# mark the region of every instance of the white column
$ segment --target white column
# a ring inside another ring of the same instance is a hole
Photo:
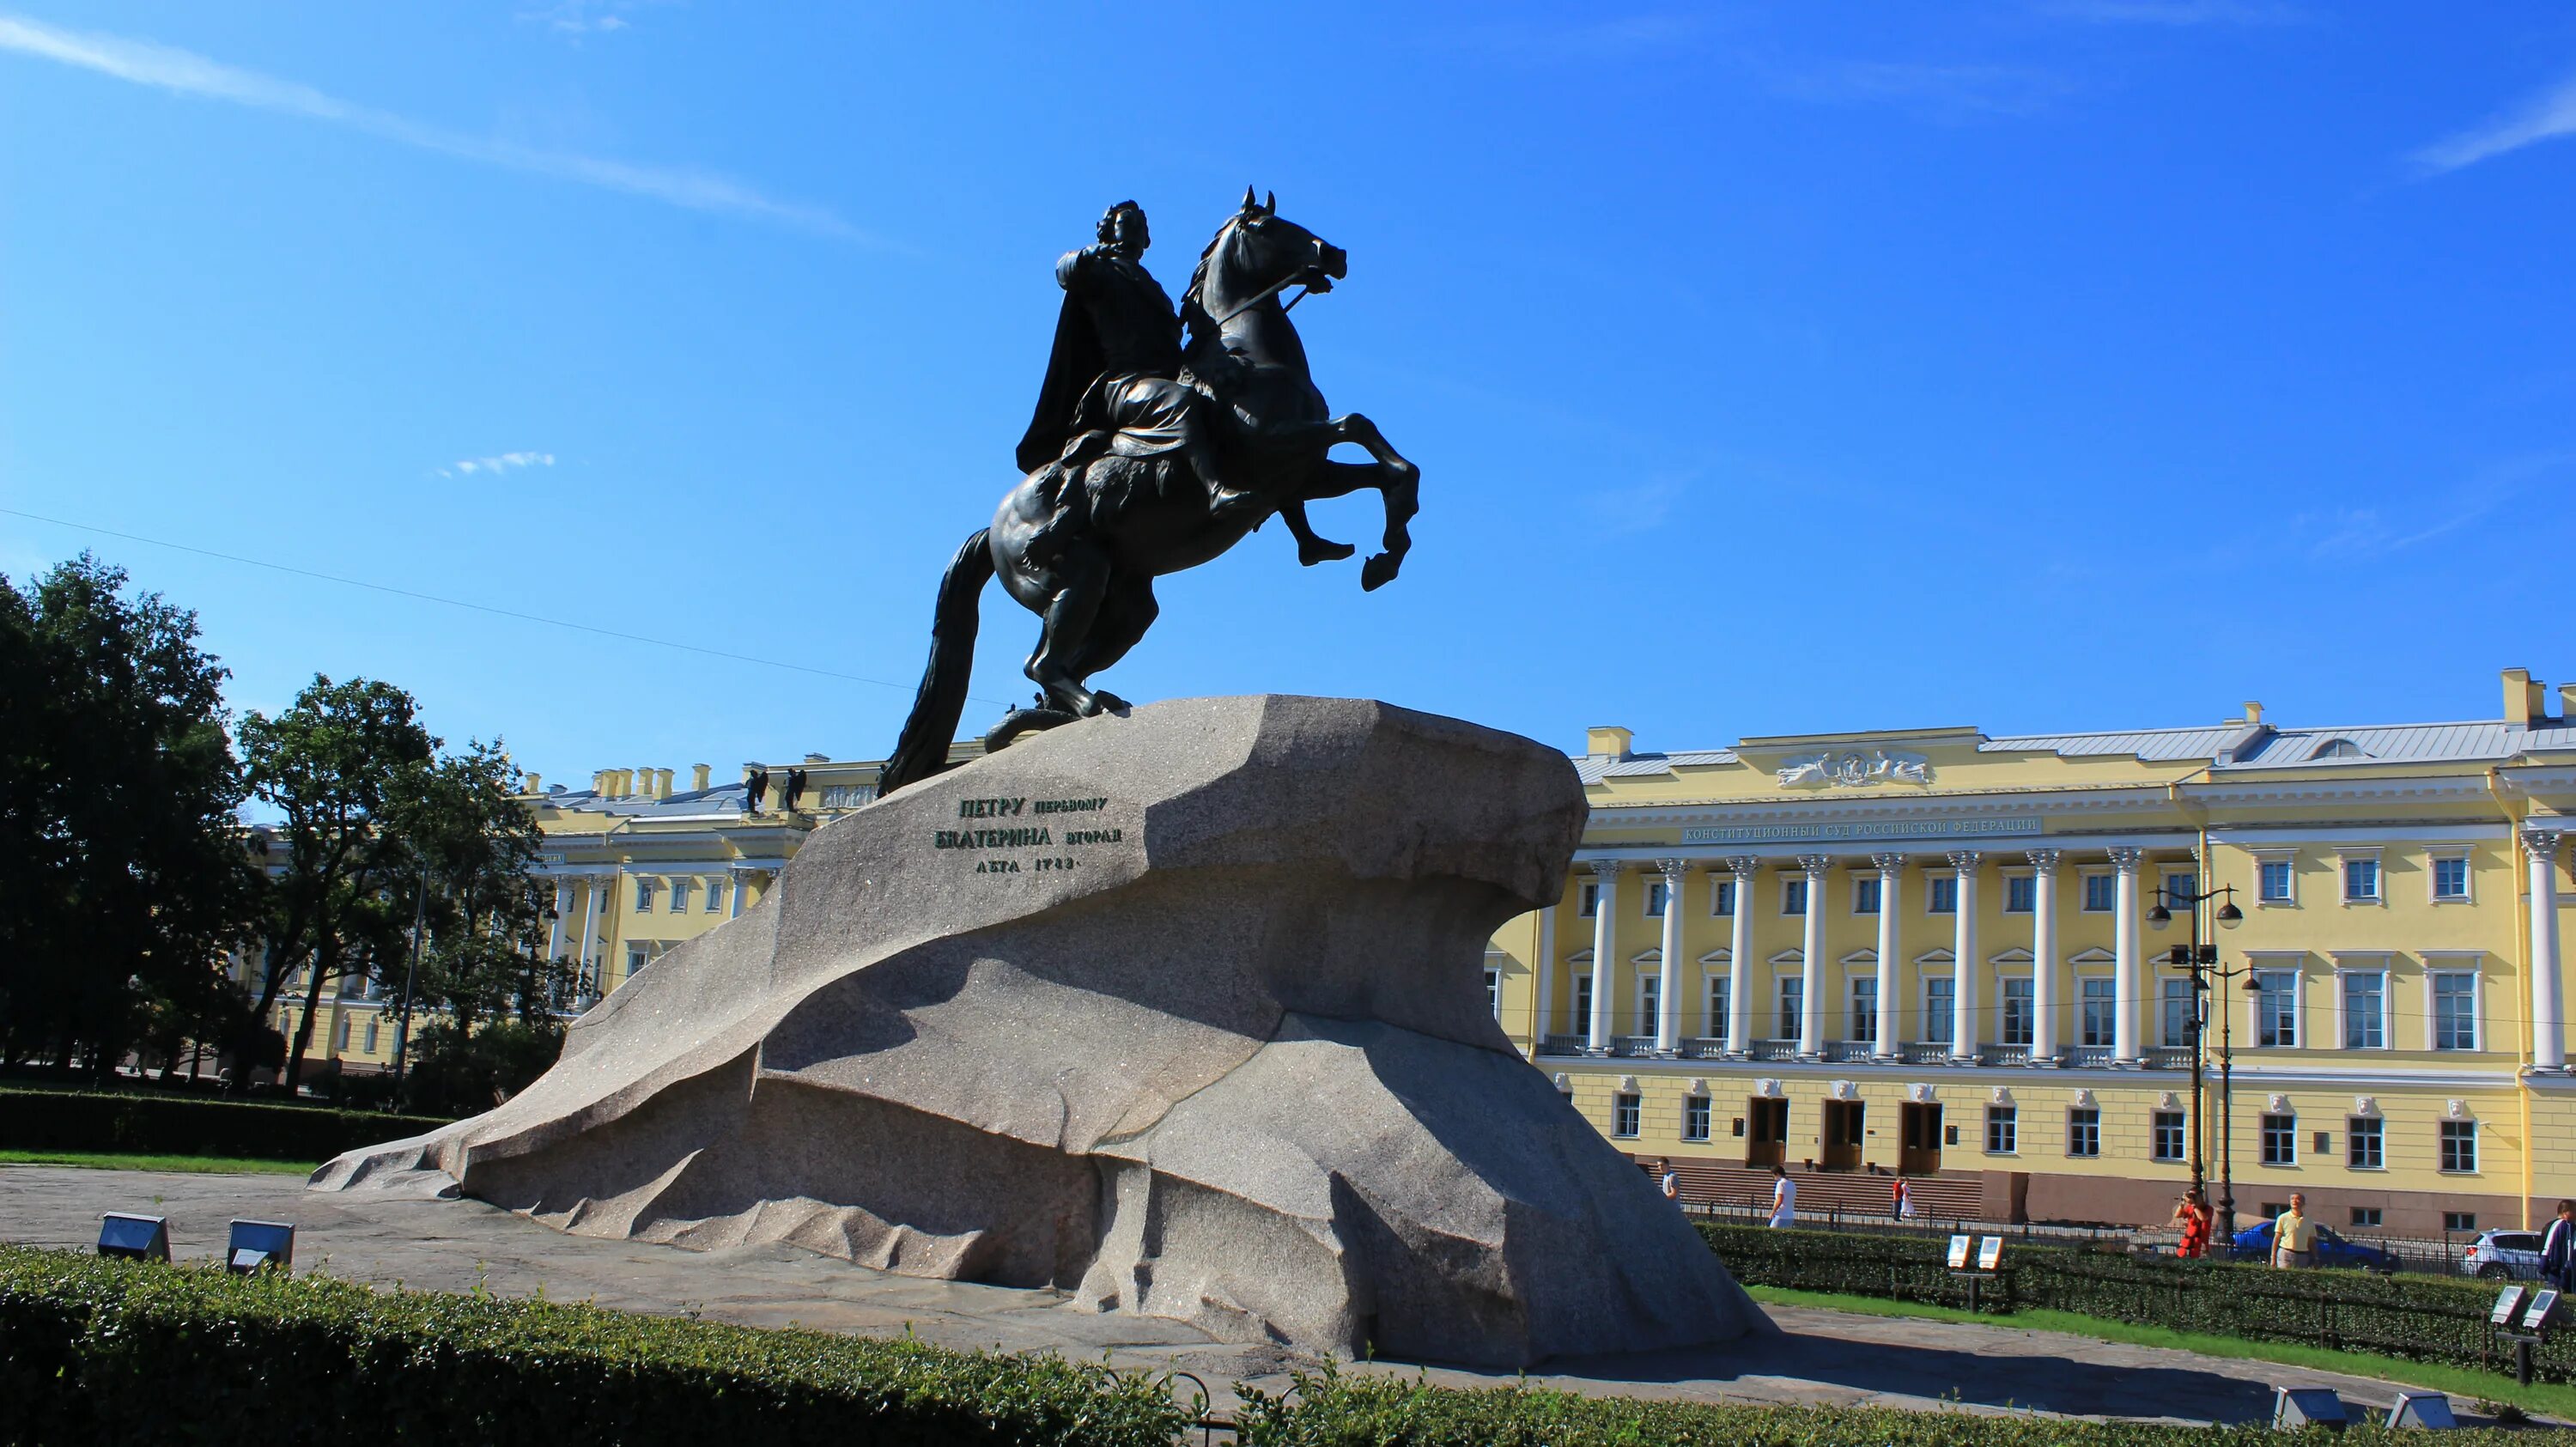
[[[1823,1055],[1825,923],[1828,882],[1832,859],[1829,855],[1814,854],[1797,857],[1805,878],[1806,905],[1802,949],[1802,1015],[1797,1025],[1798,1053],[1801,1058],[1816,1059]]]
[[[1899,1056],[1898,1020],[1901,889],[1905,858],[1900,852],[1872,855],[1872,864],[1879,870],[1879,914],[1877,932],[1877,968],[1878,1014],[1874,1054],[1882,1060],[1893,1060]]]
[[[2523,836],[2528,858],[2531,919],[2529,960],[2531,972],[2529,1003],[2533,1028],[2533,1065],[2539,1069],[2560,1069],[2566,1066],[2566,1035],[2556,880],[2556,860],[2561,839],[2561,831],[2530,828]]]
[[[1616,947],[1617,885],[1623,862],[1613,859],[1595,859],[1589,864],[1599,881],[1594,934],[1591,1011],[1587,1026],[1587,1048],[1594,1053],[1604,1053],[1610,1048],[1613,1000],[1616,987],[1614,964]]]
[[[587,876],[582,880],[585,896],[585,912],[577,963],[577,994],[594,998],[598,993],[599,979],[593,963],[596,938],[596,927],[601,900],[602,882],[600,876]]]
[[[1660,946],[1661,960],[1657,1020],[1655,1024],[1656,1051],[1668,1056],[1678,1053],[1683,995],[1683,920],[1686,907],[1688,860],[1669,858],[1656,861],[1666,891]]]
[[[2034,869],[2033,892],[2033,1006],[2035,1014],[2031,1057],[2034,1063],[2053,1062],[2058,1048],[2058,1009],[2056,987],[2059,966],[2056,915],[2056,871],[2062,856],[2058,849],[2035,849],[2026,854]]]
[[[1534,964],[1534,1000],[1532,1022],[1532,1044],[1533,1056],[1543,1050],[1552,1024],[1552,1003],[1553,967],[1556,951],[1557,907],[1549,906],[1541,909],[1538,930],[1538,957]]]
[[[571,883],[565,880],[558,880],[555,885],[554,896],[554,915],[550,922],[546,958],[549,963],[560,958],[564,917],[569,912],[571,905]]]
[[[2139,1031],[2142,969],[2139,930],[2139,867],[2144,850],[2125,846],[2108,850],[2115,872],[2115,977],[2114,1064],[2134,1064],[2140,1061]]]
[[[1954,1015],[1952,1059],[1973,1062],[1979,1042],[1978,1007],[1983,971],[1977,935],[1977,873],[1981,855],[1973,850],[1952,851],[1946,857],[1956,872],[1954,951]]]
[[[1749,1053],[1750,1012],[1747,991],[1751,976],[1752,920],[1761,862],[1757,856],[1735,856],[1725,861],[1733,879],[1734,896],[1730,938],[1728,1055],[1742,1058]]]

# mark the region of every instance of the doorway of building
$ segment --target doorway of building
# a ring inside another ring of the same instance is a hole
[[[1938,1104],[1907,1103],[1901,1107],[1901,1136],[1898,1169],[1900,1174],[1919,1175],[1933,1174],[1939,1172],[1942,1143],[1942,1107]]]
[[[1862,1159],[1864,1104],[1856,1101],[1826,1101],[1823,1107],[1822,1167],[1827,1170],[1854,1171],[1861,1168]]]
[[[1788,1124],[1788,1101],[1781,1098],[1757,1098],[1749,1099],[1746,1165],[1767,1170],[1784,1164]]]

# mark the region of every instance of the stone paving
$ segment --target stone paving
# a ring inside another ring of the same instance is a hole
[[[1181,1323],[1079,1311],[1053,1293],[918,1279],[871,1270],[781,1245],[704,1252],[568,1235],[480,1203],[305,1192],[301,1177],[154,1173],[0,1165],[0,1240],[54,1247],[92,1248],[100,1212],[123,1209],[167,1216],[176,1258],[218,1255],[232,1217],[295,1221],[295,1268],[386,1286],[544,1296],[642,1312],[683,1313],[748,1325],[888,1336],[906,1331],[943,1346],[1058,1352],[1130,1368],[1190,1371],[1209,1383],[1223,1412],[1238,1381],[1277,1392],[1307,1359],[1274,1349],[1215,1342]],[[1707,1401],[1891,1405],[1909,1408],[2228,1422],[2269,1420],[2273,1384],[2334,1387],[2352,1407],[2385,1410],[2400,1388],[2391,1382],[2003,1327],[1776,1307],[1780,1336],[1718,1349],[1549,1362],[1529,1382],[1591,1394]],[[1513,1381],[1510,1374],[1379,1361],[1359,1370],[1426,1374],[1442,1385],[1479,1386]]]

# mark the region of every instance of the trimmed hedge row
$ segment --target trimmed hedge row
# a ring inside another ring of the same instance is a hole
[[[2257,1424],[2217,1427],[1889,1409],[1734,1406],[1584,1396],[1514,1386],[1482,1390],[1443,1389],[1386,1377],[1341,1378],[1328,1369],[1300,1376],[1292,1390],[1273,1398],[1248,1389],[1237,1419],[1242,1447],[1641,1447],[2085,1447],[2275,1447],[2301,1437],[2351,1444],[2440,1443],[2447,1447],[2497,1447],[2526,1440],[2493,1428],[2424,1433],[2361,1425],[2339,1435],[2312,1426],[2294,1437]]]
[[[1055,1447],[1169,1447],[1189,1419],[1159,1381],[1053,1359],[949,1351],[921,1344],[747,1328],[489,1296],[380,1291],[311,1276],[232,1277],[213,1265],[173,1267],[0,1246],[0,1444],[182,1441],[269,1446],[370,1441],[575,1447],[579,1444],[815,1443],[841,1447],[928,1447],[932,1444],[1051,1444]]]
[[[148,1154],[180,1154],[321,1163],[347,1150],[424,1133],[449,1123],[442,1119],[314,1107],[117,1092],[36,1091],[0,1089],[0,1149]]]
[[[175,1267],[0,1246],[0,1445],[174,1440],[262,1447],[368,1440],[571,1447],[729,1442],[891,1447],[956,1443],[1080,1447],[1171,1447],[1192,1425],[1166,1379],[1040,1357],[950,1351],[918,1343],[747,1328],[492,1296],[378,1291],[308,1275],[229,1276],[210,1263]],[[1517,1386],[1463,1391],[1381,1376],[1343,1378],[1328,1364],[1274,1397],[1240,1386],[1239,1440],[1247,1447],[2054,1447],[2277,1447],[2280,1437],[2261,1427],[2214,1428],[1879,1409],[1775,1408],[1589,1397]],[[2452,1433],[2449,1447],[2501,1447],[2501,1433]],[[2397,1435],[2360,1427],[2343,1441],[2394,1441]]]
[[[1978,1284],[1977,1310],[2053,1309],[2147,1326],[2321,1346],[2498,1371],[2511,1368],[2511,1343],[2499,1341],[2487,1319],[2495,1292],[2482,1285],[2427,1276],[2379,1276],[2344,1270],[2277,1271],[2261,1265],[2132,1257],[2062,1247],[2015,1244],[2006,1250],[1997,1279]],[[1968,1305],[1966,1285],[1946,1270],[1945,1243],[1936,1238],[1788,1230],[1700,1221],[1700,1232],[1742,1283],[1958,1306]],[[2535,1379],[2576,1381],[2576,1339],[2557,1333],[2534,1352]]]

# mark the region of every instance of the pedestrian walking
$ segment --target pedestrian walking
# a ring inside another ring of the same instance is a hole
[[[1900,1175],[1893,1179],[1891,1206],[1891,1219],[1902,1221],[1911,1219],[1913,1212],[1909,1189],[1904,1178]]]
[[[2214,1216],[2202,1190],[2196,1187],[2189,1189],[2178,1205],[2171,1224],[2179,1227],[2181,1235],[2176,1254],[2183,1259],[2202,1259],[2207,1255],[2212,1235]]]
[[[1775,1177],[1773,1208],[1767,1225],[1775,1228],[1785,1228],[1794,1225],[1797,1185],[1787,1174],[1784,1167],[1776,1166],[1772,1169]]]
[[[2316,1226],[2306,1213],[2304,1193],[2292,1192],[2289,1209],[2276,1219],[2272,1263],[2276,1268],[2293,1269],[2313,1266]]]
[[[1678,1174],[1669,1161],[1665,1161],[1659,1179],[1659,1186],[1664,1197],[1668,1200],[1678,1202]]]
[[[2576,1293],[2576,1201],[2562,1199],[2557,1204],[2555,1218],[2546,1229],[2541,1255],[2543,1281],[2563,1292]]]

